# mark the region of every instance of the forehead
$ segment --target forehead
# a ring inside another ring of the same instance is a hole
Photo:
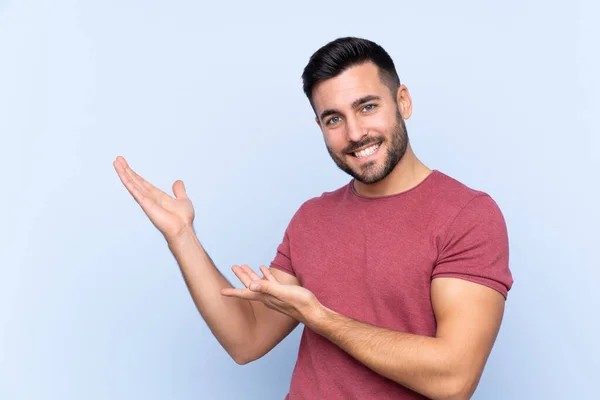
[[[387,86],[383,84],[380,78],[377,65],[369,62],[363,64],[352,66],[337,76],[319,83],[315,87],[313,91],[313,103],[317,114],[326,109],[341,109],[349,107],[357,99],[369,95],[376,95],[383,98],[387,96],[392,97]]]

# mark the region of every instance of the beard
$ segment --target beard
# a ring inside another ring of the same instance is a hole
[[[354,157],[348,153],[367,145],[378,143],[382,146],[387,143],[387,152],[382,165],[377,165],[377,161],[371,161],[360,166],[360,170],[356,170],[351,167],[344,161],[343,156],[336,155],[327,145],[327,150],[335,163],[340,169],[348,174],[358,181],[365,184],[373,184],[382,180],[390,174],[403,157],[407,149],[409,141],[404,121],[398,111],[397,114],[397,122],[393,129],[389,140],[383,136],[373,137],[367,137],[359,142],[352,142],[343,152],[347,156]]]

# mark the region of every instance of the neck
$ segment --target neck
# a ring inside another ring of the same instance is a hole
[[[359,195],[370,197],[388,196],[404,192],[416,186],[426,178],[432,171],[419,160],[413,152],[409,143],[405,153],[401,160],[392,171],[391,173],[382,180],[373,184],[367,184],[354,180],[354,188]]]

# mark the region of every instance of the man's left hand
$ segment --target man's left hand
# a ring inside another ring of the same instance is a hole
[[[271,273],[267,267],[261,265],[260,269],[263,274],[263,278],[260,278],[249,266],[234,266],[232,269],[235,274],[246,287],[244,288],[225,288],[221,290],[221,294],[225,296],[232,297],[254,301],[259,301],[269,308],[285,314],[307,325],[307,322],[312,320],[322,313],[323,307],[313,293],[307,289],[297,285],[289,285],[281,284]]]

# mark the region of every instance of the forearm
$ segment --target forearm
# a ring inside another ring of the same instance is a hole
[[[328,309],[324,308],[320,315],[309,322],[309,327],[335,344],[375,372],[415,391],[433,399],[459,399],[468,398],[468,389],[464,383],[463,376],[448,345],[438,338],[411,334],[377,327],[345,317]]]
[[[250,301],[242,299],[222,296],[220,292],[222,288],[231,288],[232,286],[216,267],[194,233],[191,227],[175,240],[168,241],[169,248],[176,259],[193,300],[201,315],[216,338],[236,362],[245,363],[251,345],[253,333],[256,329],[256,322],[254,312]]]

